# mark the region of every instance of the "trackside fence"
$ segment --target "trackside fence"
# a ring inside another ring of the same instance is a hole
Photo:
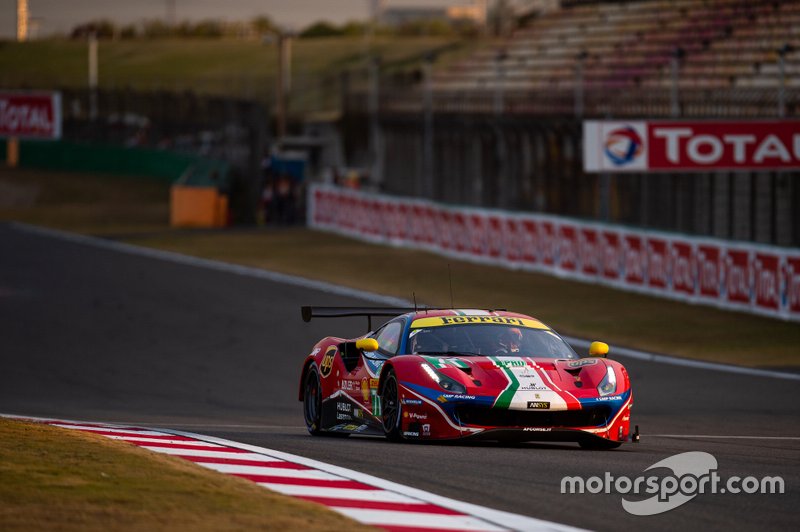
[[[310,227],[372,242],[430,251],[438,254],[485,264],[550,274],[558,277],[601,284],[620,289],[687,302],[752,313],[785,320],[800,321],[800,249],[768,246],[639,229],[548,215],[444,205],[430,201],[369,193],[314,183],[309,189],[307,220]]]

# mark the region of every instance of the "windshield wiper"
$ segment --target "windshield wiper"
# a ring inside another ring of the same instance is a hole
[[[450,357],[465,356],[485,356],[480,353],[476,353],[456,351],[418,351],[412,354],[423,355],[434,355]]]

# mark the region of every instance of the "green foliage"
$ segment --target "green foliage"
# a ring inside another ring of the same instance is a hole
[[[331,37],[340,36],[344,34],[343,29],[325,21],[318,21],[303,30],[299,35],[300,38],[308,38]]]

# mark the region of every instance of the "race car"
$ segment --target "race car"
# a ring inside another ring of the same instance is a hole
[[[587,358],[581,358],[560,335],[539,320],[523,314],[497,310],[322,307],[301,307],[304,322],[317,317],[367,317],[369,330],[374,317],[390,318],[384,325],[358,338],[325,337],[317,343],[303,362],[298,399],[303,402],[305,423],[310,435],[382,435],[391,440],[450,440],[473,439],[524,441],[573,441],[585,448],[612,449],[627,441],[638,441],[638,428],[631,434],[630,412],[633,398],[628,372],[620,363],[607,359],[608,345],[593,341]]]

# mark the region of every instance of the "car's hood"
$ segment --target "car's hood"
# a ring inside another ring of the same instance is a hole
[[[437,371],[467,386],[467,394],[479,396],[497,396],[495,407],[525,410],[535,409],[562,410],[581,408],[580,403],[582,399],[598,399],[597,387],[605,376],[608,362],[602,359],[571,359],[562,360],[512,356],[434,356],[427,355],[418,357]]]

